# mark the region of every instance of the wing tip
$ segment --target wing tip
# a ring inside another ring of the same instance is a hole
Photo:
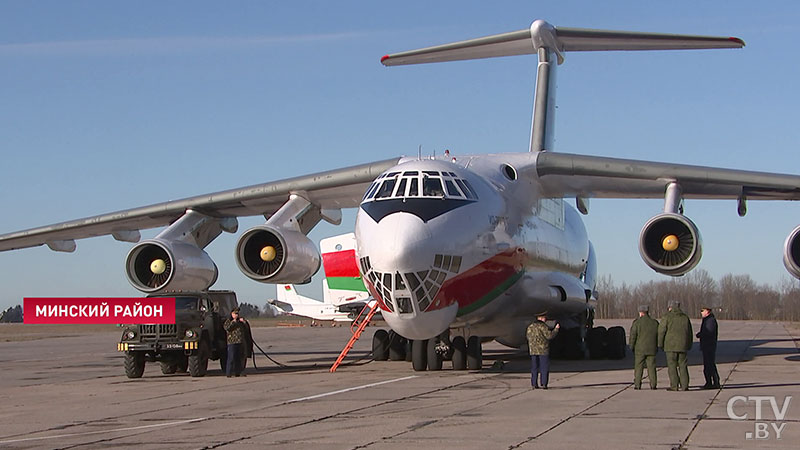
[[[727,39],[733,42],[734,42],[742,47],[744,47],[746,46],[745,42],[741,39],[736,37],[730,37]]]

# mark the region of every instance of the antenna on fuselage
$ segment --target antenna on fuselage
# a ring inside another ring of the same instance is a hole
[[[452,61],[527,54],[538,54],[538,62],[529,150],[533,152],[553,150],[554,138],[556,67],[564,62],[564,51],[652,50],[704,49],[721,48],[742,48],[745,44],[740,38],[618,31],[556,27],[542,20],[535,20],[528,29],[387,55],[381,58],[381,63],[387,66]]]
[[[422,161],[420,160],[422,159],[421,157],[421,149],[422,145],[420,144],[418,147],[418,160]]]

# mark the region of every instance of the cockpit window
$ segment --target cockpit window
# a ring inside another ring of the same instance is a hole
[[[477,200],[477,195],[466,179],[461,178],[453,172],[423,171],[407,171],[403,172],[391,172],[380,176],[367,190],[362,201],[367,201],[394,198],[408,198],[431,197],[436,198]]]
[[[386,179],[381,186],[376,195],[375,198],[382,198],[389,197],[392,195],[396,181],[396,179]]]
[[[445,185],[448,195],[448,196],[455,197],[460,197],[462,196],[460,192],[458,190],[452,180],[446,179],[445,181]]]
[[[439,178],[426,177],[423,181],[423,196],[443,197],[444,195],[441,179]]]
[[[418,177],[417,179],[416,177],[411,179],[410,187],[408,195],[410,197],[415,197],[419,195],[418,190]]]

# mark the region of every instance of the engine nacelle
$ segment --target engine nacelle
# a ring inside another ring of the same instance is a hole
[[[218,272],[217,266],[205,251],[190,243],[156,238],[144,241],[132,248],[127,257],[126,264],[126,272],[129,282],[137,289],[143,292],[150,293],[166,289],[175,290],[200,291],[208,289],[217,280]]]
[[[790,274],[796,278],[800,279],[800,238],[800,225],[791,232],[784,243],[783,258],[784,266]]]
[[[308,281],[320,268],[320,255],[313,242],[303,234],[297,231],[282,229],[267,225],[262,225],[250,229],[241,236],[236,246],[236,260],[240,269],[245,275],[254,280],[267,283],[302,283]]]
[[[702,255],[702,248],[701,237],[698,229],[692,221],[683,215],[672,213],[662,213],[651,218],[642,228],[639,240],[639,250],[642,258],[647,265],[658,273],[673,276],[682,276],[698,265]]]

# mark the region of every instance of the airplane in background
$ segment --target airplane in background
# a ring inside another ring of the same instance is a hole
[[[351,322],[353,319],[349,317],[349,313],[340,311],[338,307],[327,302],[323,302],[307,297],[300,295],[292,284],[279,284],[277,287],[277,299],[271,299],[268,302],[276,307],[285,314],[295,315],[312,319],[312,326],[316,325],[316,321]]]
[[[323,298],[322,302],[300,295],[292,284],[277,284],[277,299],[268,301],[285,313],[310,318],[317,321],[352,322],[363,309],[374,304],[375,300],[371,299],[356,265],[355,254],[355,236],[353,232],[320,240],[321,255],[326,278],[322,280],[323,288]]]
[[[741,48],[746,44],[737,38],[612,31],[557,27],[538,19],[522,30],[383,56],[381,63],[388,66],[534,54],[538,62],[529,152],[397,158],[142,207],[1,235],[0,251],[45,245],[56,251],[74,251],[76,239],[109,234],[120,241],[139,242],[141,229],[168,226],[157,237],[135,244],[124,263],[130,284],[145,293],[184,289],[206,289],[216,281],[217,267],[203,249],[222,232],[236,233],[239,216],[264,215],[266,223],[243,232],[234,251],[239,269],[251,279],[266,283],[300,283],[308,281],[320,268],[320,253],[306,235],[320,220],[340,224],[342,208],[358,207],[354,249],[339,255],[345,284],[359,274],[394,334],[410,340],[413,370],[441,370],[444,357],[452,358],[454,370],[482,368],[482,342],[493,339],[512,347],[525,346],[525,327],[542,312],[561,323],[561,340],[567,354],[584,355],[584,346],[603,338],[610,355],[624,355],[625,333],[609,331],[606,337],[592,323],[596,300],[596,257],[580,214],[587,214],[589,198],[664,198],[664,208],[645,223],[638,238],[641,257],[656,272],[672,276],[684,275],[697,265],[703,252],[699,230],[684,213],[684,199],[735,199],[740,216],[746,213],[746,200],[800,200],[800,176],[554,152],[555,76],[567,53],[587,51]],[[784,264],[791,275],[800,278],[800,230],[797,226],[784,241]],[[391,337],[384,331],[373,336],[373,347],[386,348]]]

